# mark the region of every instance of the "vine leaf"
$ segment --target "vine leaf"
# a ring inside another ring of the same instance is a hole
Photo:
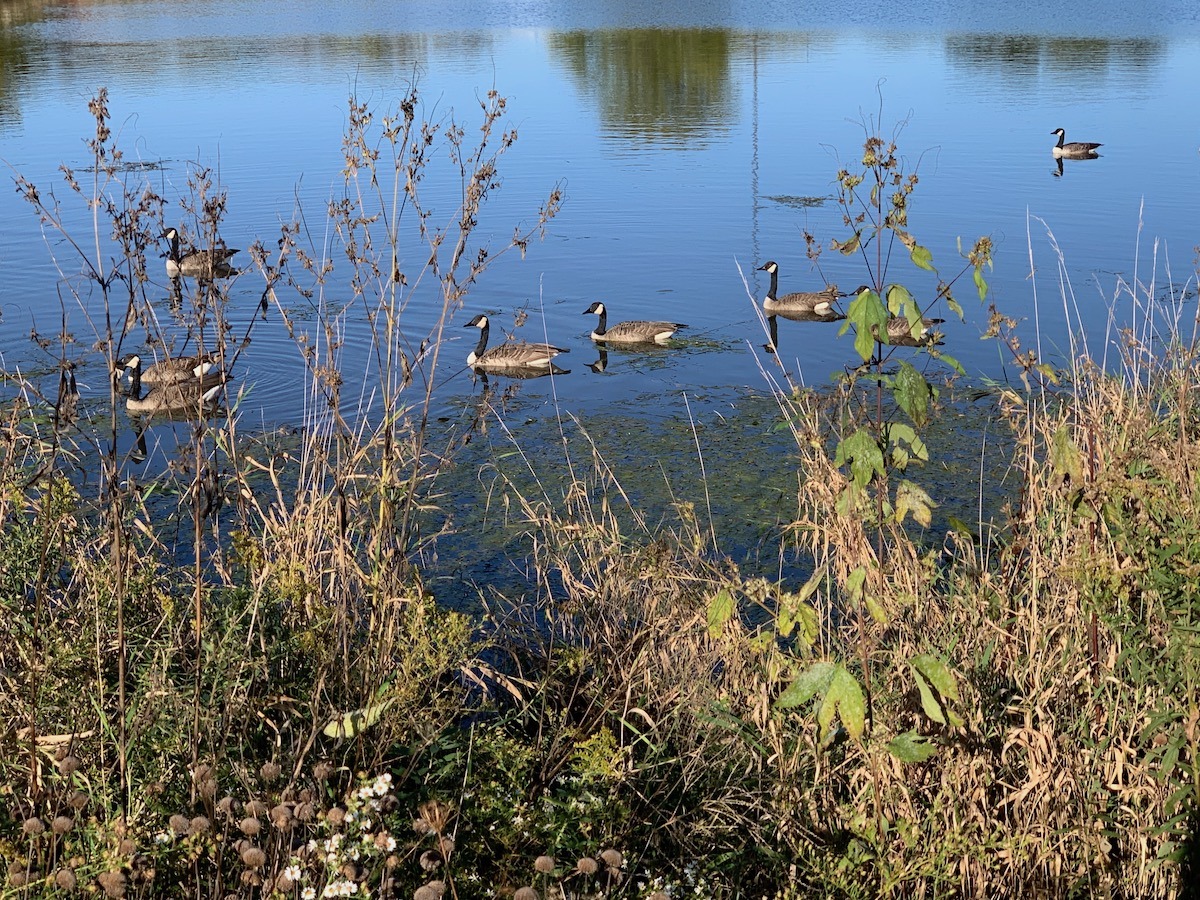
[[[707,609],[707,627],[709,636],[715,639],[720,637],[725,625],[732,616],[734,609],[734,599],[732,593],[726,588],[722,588],[710,599]]]
[[[958,701],[959,697],[957,682],[953,674],[942,661],[929,654],[921,654],[911,659],[910,664],[921,698],[924,712],[932,720],[942,725],[962,726],[963,719],[949,708],[949,701]]]
[[[875,334],[887,334],[888,311],[878,294],[872,290],[866,290],[859,294],[847,307],[847,317],[839,332],[839,336],[853,326],[855,330],[854,348],[864,362],[872,358],[875,350]]]
[[[858,488],[864,488],[875,474],[884,475],[884,461],[882,451],[872,435],[864,429],[860,429],[839,443],[834,464],[840,467],[849,463],[852,483]]]
[[[908,731],[897,736],[886,745],[892,756],[904,763],[917,763],[926,761],[936,753],[936,747],[927,739],[912,731]]]
[[[917,428],[923,428],[929,421],[929,411],[932,393],[929,383],[920,372],[907,361],[902,361],[895,377],[894,384],[894,395],[897,403]]]
[[[895,503],[895,517],[898,524],[902,524],[907,513],[911,513],[915,521],[927,529],[931,526],[932,511],[937,505],[923,489],[908,480],[904,480],[897,487]]]

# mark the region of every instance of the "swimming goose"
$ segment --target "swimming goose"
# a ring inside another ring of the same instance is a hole
[[[189,381],[195,378],[201,378],[216,365],[211,355],[166,358],[143,369],[141,357],[136,354],[129,354],[117,360],[116,365],[118,371],[128,371],[132,380],[139,380],[143,383],[153,385],[169,384]]]
[[[467,363],[471,368],[499,373],[521,370],[539,370],[556,371],[551,361],[555,356],[570,350],[543,343],[530,343],[509,341],[487,349],[490,325],[487,315],[479,314],[463,327],[476,327],[480,329],[480,338],[476,348],[467,356]]]
[[[763,308],[768,314],[783,315],[789,318],[802,317],[808,321],[833,321],[843,318],[834,305],[839,295],[836,285],[829,285],[821,292],[796,292],[787,294],[781,297],[777,296],[778,282],[778,264],[774,261],[768,261],[758,269],[768,272],[771,278],[770,287],[763,302]]]
[[[886,322],[887,338],[885,343],[895,346],[904,346],[915,347],[943,343],[938,338],[939,332],[933,331],[934,326],[942,323],[945,319],[922,317],[919,325],[914,327],[905,316],[890,316]],[[877,326],[872,326],[872,334],[878,340],[882,340],[879,336]]]
[[[167,257],[166,268],[168,277],[173,279],[183,276],[205,279],[223,278],[236,274],[236,269],[227,261],[240,250],[220,246],[210,249],[198,249],[186,253],[182,252],[180,237],[176,228],[170,227],[162,235],[170,241],[170,250]]]
[[[209,413],[215,409],[217,399],[223,387],[231,377],[221,370],[214,370],[192,380],[170,383],[160,383],[143,397],[140,392],[140,382],[135,379],[133,392],[126,398],[127,411],[134,414],[165,415],[195,415]]]
[[[1056,146],[1052,148],[1053,155],[1057,158],[1089,158],[1097,156],[1096,149],[1104,145],[1100,143],[1090,142],[1071,142],[1065,143],[1065,131],[1061,127],[1051,132],[1052,135],[1057,135],[1058,139]]]
[[[607,328],[607,311],[603,302],[593,302],[583,314],[595,314],[599,316],[599,326],[590,334],[593,341],[599,342],[628,344],[647,343],[665,344],[676,331],[687,326],[683,324],[660,321],[644,321],[638,320],[622,322]]]

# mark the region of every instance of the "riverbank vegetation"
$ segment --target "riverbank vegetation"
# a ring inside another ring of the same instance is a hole
[[[520,592],[483,592],[474,618],[441,605],[419,560],[437,537],[440,478],[470,435],[435,432],[428,417],[442,332],[498,255],[531,251],[563,199],[555,188],[530,226],[490,249],[476,234],[514,133],[503,131],[504,98],[482,98],[480,130],[424,120],[415,90],[386,118],[354,102],[345,144],[346,192],[328,211],[340,251],[326,255],[305,244],[303,222],[289,223],[238,278],[261,282],[260,328],[286,328],[307,368],[312,417],[298,434],[249,434],[239,424],[233,382],[222,415],[189,423],[170,469],[140,474],[119,391],[80,400],[75,369],[90,364],[107,373],[132,344],[169,351],[180,335],[228,368],[240,349],[221,282],[196,285],[180,298],[186,330],[165,328],[149,299],[147,253],[176,209],[125,166],[109,131],[103,93],[95,99],[94,170],[65,174],[63,199],[96,210],[96,234],[74,241],[51,191],[19,180],[17,186],[78,263],[63,284],[96,333],[43,340],[60,365],[53,392],[8,372],[0,440],[0,895],[144,897],[969,897],[1181,897],[1197,875],[1200,513],[1195,343],[1177,327],[1124,334],[1121,364],[1102,370],[1080,345],[1068,371],[1052,369],[1018,343],[1016,324],[992,308],[993,337],[1012,355],[1013,382],[980,387],[972,402],[992,404],[1014,489],[1001,521],[944,516],[918,469],[939,451],[923,437],[967,392],[941,389],[958,366],[924,319],[959,311],[958,286],[987,303],[988,242],[962,250],[955,275],[909,231],[908,202],[918,183],[893,146],[868,127],[860,165],[837,174],[847,233],[812,246],[862,258],[865,286],[846,310],[847,375],[829,390],[803,390],[771,377],[779,427],[791,435],[797,501],[783,551],[803,562],[804,578],[767,580],[716,552],[703,497],[679,497],[668,522],[647,521],[602,447],[564,416],[589,453],[497,459],[493,502],[527,541],[529,578]],[[379,381],[347,402],[338,356],[339,317],[354,314],[371,319]],[[202,170],[184,206],[196,244],[216,246],[226,197]],[[440,224],[421,191],[439,189],[435,160],[451,157],[457,210]],[[432,286],[442,310],[427,335],[405,330],[406,305]],[[426,250],[416,271],[405,271],[399,247],[415,234]],[[901,284],[911,277],[933,279],[928,305]],[[1149,310],[1158,298],[1136,283],[1124,302]],[[337,280],[354,302],[336,306],[324,293]],[[480,419],[503,420],[485,401]]]

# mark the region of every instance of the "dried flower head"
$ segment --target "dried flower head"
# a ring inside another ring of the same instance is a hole
[[[78,811],[86,807],[89,800],[88,795],[81,791],[77,790],[68,797],[68,804],[74,809]]]
[[[665,892],[661,891],[655,891],[648,896],[647,900],[669,900],[669,896]]]
[[[601,852],[600,858],[609,868],[618,869],[623,865],[623,856],[621,852],[613,848],[608,848]]]
[[[247,800],[244,808],[246,815],[260,817],[266,814],[269,808],[266,803],[258,799]]]
[[[538,892],[532,886],[523,886],[515,891],[513,895],[513,900],[540,900]]]
[[[445,883],[439,880],[431,881],[419,888],[414,893],[414,900],[440,900],[444,893],[445,889]]]
[[[260,776],[264,781],[273,782],[281,776],[282,769],[276,762],[268,761],[261,766],[260,771]]]
[[[285,870],[285,872],[279,875],[275,882],[275,890],[282,893],[286,894],[291,892],[295,886],[296,882],[289,876],[289,871]]]
[[[241,832],[248,836],[255,836],[259,834],[261,829],[261,822],[256,818],[252,816],[247,816],[240,821],[238,827]]]
[[[242,861],[247,867],[258,869],[266,863],[266,855],[262,849],[256,846],[252,845],[242,849],[240,856]]]
[[[72,891],[77,887],[78,883],[77,877],[72,869],[68,868],[64,868],[57,871],[53,882],[57,888],[64,891]]]
[[[20,888],[26,886],[29,880],[27,873],[22,869],[20,870],[10,870],[8,876],[8,884],[12,887]]]
[[[589,876],[595,874],[598,870],[598,863],[594,858],[586,856],[578,860],[576,864],[576,871],[585,876]]]
[[[295,818],[303,822],[311,821],[316,816],[316,810],[313,804],[308,802],[301,802],[296,805],[293,812]]]
[[[442,860],[440,855],[432,850],[425,850],[419,858],[419,864],[424,871],[435,871],[441,864]]]
[[[198,785],[198,793],[205,799],[210,800],[215,796],[218,790],[218,784],[215,779],[210,778],[205,780]]]
[[[236,801],[230,796],[226,796],[217,803],[217,811],[224,815],[232,815],[236,809]]]
[[[61,815],[55,818],[51,824],[51,830],[56,835],[62,835],[72,830],[76,821],[69,816]]]
[[[290,827],[294,816],[292,808],[286,804],[281,803],[271,809],[269,815],[270,820],[276,827],[285,828]]]
[[[44,833],[45,829],[45,825],[39,817],[30,817],[23,822],[22,829],[26,835],[35,836]]]
[[[332,807],[326,814],[326,820],[332,827],[339,827],[344,823],[346,816],[346,810],[339,807]]]
[[[100,874],[97,879],[107,898],[121,898],[125,896],[127,883],[126,876],[120,871],[112,871],[111,870]]]
[[[211,828],[211,822],[207,817],[200,815],[192,818],[188,824],[188,836],[195,836],[207,833]]]
[[[79,769],[81,765],[80,759],[76,756],[72,754],[64,757],[58,764],[59,771],[64,775],[70,775]]]
[[[435,800],[431,800],[421,804],[418,808],[419,818],[425,821],[433,832],[441,834],[447,831],[453,814],[453,809],[448,805]]]
[[[209,763],[202,762],[197,764],[192,774],[193,782],[198,785],[208,780],[216,777],[216,769]]]
[[[313,777],[318,781],[326,781],[330,779],[336,771],[334,766],[327,762],[322,761],[316,764],[313,769]]]
[[[134,841],[128,838],[123,838],[118,842],[117,849],[118,855],[125,856],[132,856],[137,848]]]
[[[181,814],[177,813],[170,816],[168,823],[172,831],[177,835],[186,835],[189,825],[189,821],[187,817]]]

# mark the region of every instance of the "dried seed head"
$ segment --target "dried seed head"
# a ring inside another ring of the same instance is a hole
[[[218,782],[214,779],[210,778],[205,780],[198,785],[199,794],[205,799],[210,800],[216,795],[218,788]]]
[[[291,892],[296,884],[285,872],[277,877],[275,884],[275,890],[281,893],[287,894]]]
[[[245,885],[255,887],[260,886],[263,882],[262,876],[256,871],[252,869],[242,870],[241,877],[241,882]]]
[[[68,804],[75,810],[81,810],[87,806],[89,800],[88,795],[81,791],[76,790],[68,797]]]
[[[8,885],[19,888],[27,885],[29,878],[25,869],[14,871],[10,870],[8,877]]]
[[[122,856],[132,856],[136,849],[135,843],[130,838],[124,838],[119,841],[117,849],[118,854]]]
[[[278,827],[290,827],[293,817],[293,812],[292,808],[285,804],[279,804],[271,809],[269,816],[271,823]]]
[[[198,785],[206,781],[216,777],[216,771],[213,766],[207,763],[198,763],[193,772],[193,782]]]
[[[243,863],[250,868],[259,868],[265,864],[266,860],[266,855],[262,849],[256,846],[252,845],[243,849],[240,855]]]
[[[244,809],[246,814],[249,816],[261,817],[268,812],[268,806],[262,801],[257,799],[253,799],[246,802]]]
[[[327,762],[322,761],[316,764],[313,769],[313,777],[318,781],[326,781],[330,779],[336,771],[334,766]]]
[[[554,858],[548,855],[541,855],[535,860],[534,865],[535,870],[539,873],[548,874],[553,872],[556,864]]]
[[[455,840],[449,835],[441,835],[438,840],[438,847],[443,858],[448,860],[455,848]]]
[[[297,799],[303,803],[311,803],[314,799],[314,792],[308,788],[304,788],[299,793]]]
[[[600,859],[609,867],[615,869],[619,869],[623,862],[623,856],[620,851],[610,848],[601,852]]]
[[[125,896],[127,883],[125,875],[120,871],[107,871],[99,875],[98,881],[106,896],[110,898],[122,898]]]
[[[76,821],[69,816],[61,815],[52,820],[51,829],[55,835],[62,835],[72,830]]]
[[[34,836],[42,834],[45,830],[45,826],[41,819],[37,817],[30,817],[23,822],[22,829],[26,835]]]
[[[226,796],[217,803],[217,811],[224,815],[232,815],[236,808],[236,802],[231,796]]]
[[[513,900],[540,900],[538,893],[532,886],[523,886],[515,891],[513,895]]]
[[[588,876],[595,874],[598,870],[598,864],[594,858],[585,856],[578,860],[576,867],[576,871],[583,875]]]
[[[64,891],[73,891],[78,885],[77,877],[72,869],[68,868],[59,869],[55,876],[54,883],[57,888]]]
[[[660,891],[656,891],[648,896],[647,900],[669,900],[669,896],[664,892]]]
[[[169,825],[172,831],[178,835],[186,835],[189,825],[189,821],[187,817],[181,814],[175,813],[169,819]]]
[[[268,782],[272,782],[279,778],[281,774],[281,767],[276,763],[272,761],[268,761],[261,766],[260,771],[260,775],[263,780]]]
[[[434,871],[440,866],[442,861],[440,856],[432,850],[426,850],[421,855],[419,859],[419,864],[424,871]]]
[[[310,821],[315,817],[316,811],[312,803],[305,802],[301,802],[294,808],[294,815],[296,819],[305,822]]]
[[[211,828],[211,822],[207,817],[200,815],[191,819],[188,826],[188,832],[189,836],[195,836],[207,833]]]
[[[244,834],[250,836],[257,835],[261,829],[261,823],[256,817],[249,816],[242,819],[238,826],[240,831]]]
[[[339,827],[345,822],[346,810],[339,807],[332,807],[326,814],[326,820],[332,827]]]
[[[419,818],[412,821],[412,828],[418,835],[423,836],[433,833],[433,827],[423,818]]]
[[[439,880],[431,881],[419,888],[414,893],[414,900],[440,900],[444,893],[445,889],[445,883]]]
[[[431,830],[441,834],[448,830],[448,826],[453,814],[453,810],[449,805],[433,800],[421,804],[418,808],[419,817],[427,822]]]
[[[64,757],[58,764],[59,771],[64,775],[70,775],[79,769],[81,765],[80,759],[76,756],[72,754]]]

